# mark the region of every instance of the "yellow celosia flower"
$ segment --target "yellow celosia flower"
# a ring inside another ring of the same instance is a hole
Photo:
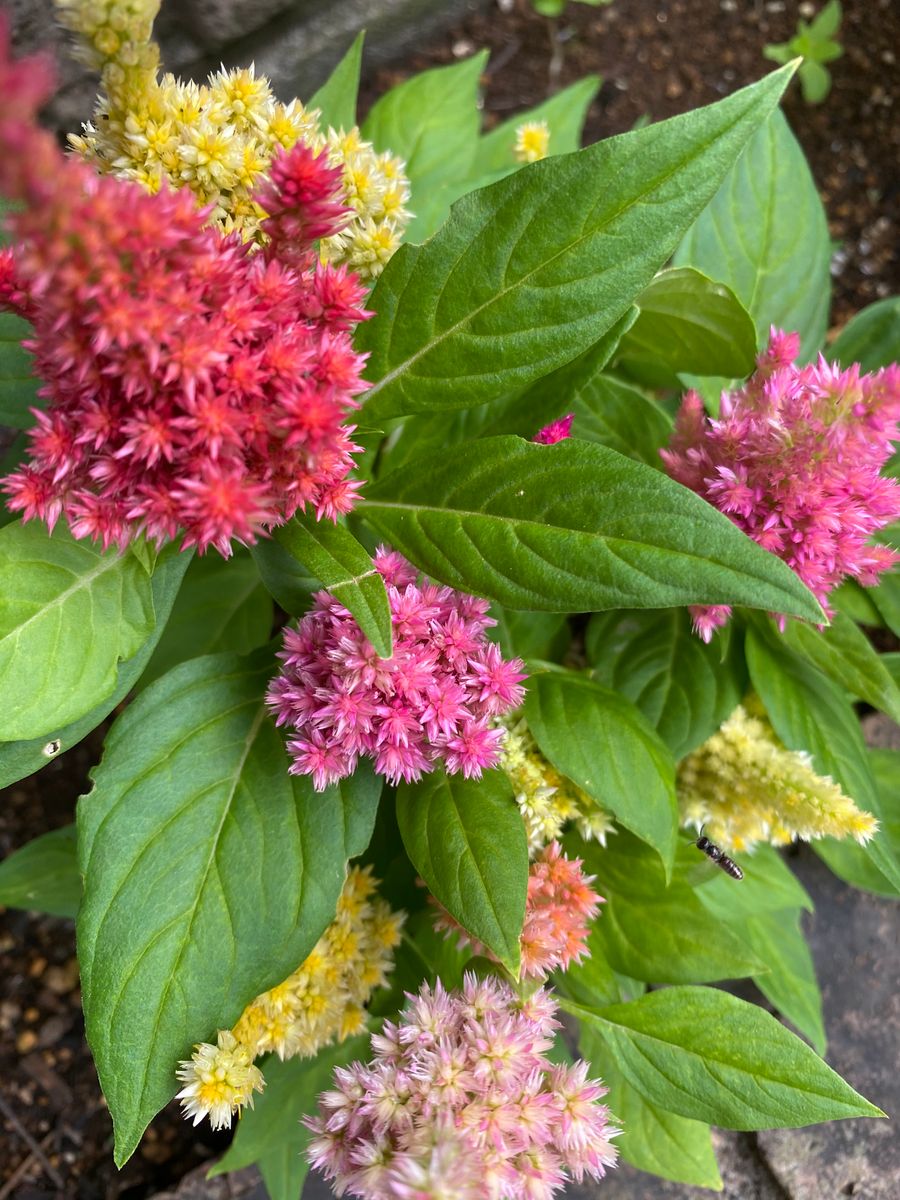
[[[253,1106],[253,1092],[263,1090],[263,1076],[253,1064],[252,1055],[231,1032],[222,1031],[218,1034],[217,1045],[198,1044],[192,1059],[178,1065],[177,1077],[185,1085],[178,1094],[186,1117],[192,1118],[194,1126],[207,1115],[214,1130],[230,1126],[233,1113],[240,1110],[246,1105]]]
[[[255,1058],[273,1051],[283,1059],[297,1056],[310,1057],[332,1041],[342,1041],[365,1028],[365,1007],[373,991],[384,984],[393,965],[393,950],[399,942],[403,915],[392,912],[387,903],[375,895],[376,884],[368,868],[350,869],[332,922],[303,963],[285,980],[249,1003],[231,1032],[219,1031],[218,1046],[199,1043],[191,1060],[179,1064],[178,1078],[187,1085],[179,1094],[186,1114],[196,1122],[208,1113],[215,1129],[230,1124],[232,1112],[252,1101],[252,1090],[261,1090],[264,1082],[261,1073],[252,1064]],[[244,1063],[251,1074],[241,1074]]]
[[[612,819],[594,800],[553,767],[538,748],[524,720],[512,721],[508,725],[500,765],[509,777],[516,795],[516,800],[525,822],[530,855],[534,855],[550,842],[558,838],[565,824],[572,820],[585,840],[595,840],[605,845],[606,835],[614,831]]]
[[[781,846],[795,839],[809,840],[828,836],[838,838],[851,837],[864,844],[878,829],[874,816],[860,809],[830,777],[816,774],[808,754],[785,749],[762,712],[751,715],[743,705],[737,708],[716,734],[679,764],[677,784],[682,823],[702,830],[715,843],[728,851],[743,851],[762,841]]]
[[[532,163],[543,159],[547,156],[549,147],[550,131],[546,121],[525,122],[517,128],[514,153],[517,160],[522,163]]]
[[[406,208],[410,192],[402,161],[388,154],[377,154],[357,129],[321,132],[316,111],[306,110],[297,99],[286,105],[275,100],[267,78],[256,75],[253,67],[213,73],[204,86],[168,74],[158,79],[159,48],[149,40],[159,0],[55,0],[64,23],[81,37],[81,55],[101,70],[102,86],[94,121],[69,139],[71,146],[102,170],[136,182],[151,191],[158,190],[164,178],[174,187],[188,186],[226,232],[236,230],[247,240],[264,241],[259,225],[266,213],[250,198],[276,152],[303,141],[318,152],[326,149],[330,163],[343,169],[345,201],[355,214],[339,234],[322,242],[322,260],[349,266],[365,279],[375,279],[398,246],[411,215]]]

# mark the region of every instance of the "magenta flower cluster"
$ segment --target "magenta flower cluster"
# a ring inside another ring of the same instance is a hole
[[[804,367],[793,363],[799,351],[799,337],[772,329],[767,350],[759,357],[756,371],[741,390],[723,394],[719,419],[708,418],[698,393],[686,393],[669,448],[660,452],[669,474],[716,506],[760,545],[784,559],[827,609],[828,594],[848,577],[870,586],[899,558],[889,547],[870,542],[872,535],[900,517],[900,485],[878,473],[892,453],[900,410],[900,367],[894,365],[872,374],[861,374],[857,365],[843,370],[820,359]],[[716,628],[728,622],[730,607],[713,606],[691,609],[696,629],[707,642]]]
[[[363,291],[354,275],[318,263],[314,241],[339,229],[346,213],[339,200],[342,173],[301,143],[277,159],[258,197],[271,215],[261,225],[271,238],[262,250],[208,226],[189,189],[148,194],[136,184],[98,175],[86,164],[63,156],[50,134],[37,128],[35,112],[50,90],[48,75],[34,61],[11,62],[0,30],[0,190],[23,205],[9,220],[15,248],[0,255],[0,304],[30,319],[35,329],[29,341],[46,406],[29,435],[29,460],[3,483],[10,509],[52,525],[63,516],[74,534],[123,548],[142,533],[159,544],[183,534],[183,545],[229,553],[233,538],[249,543],[302,508],[331,519],[350,510],[358,484],[350,480],[353,427],[343,423],[357,403],[363,359],[352,350],[350,328],[364,316]]]
[[[504,659],[498,646],[486,639],[485,630],[496,623],[487,616],[488,602],[443,586],[417,581],[417,572],[401,555],[379,548],[373,562],[386,582],[392,622],[393,652],[391,659],[380,659],[348,610],[327,592],[318,593],[312,610],[293,628],[285,629],[282,672],[271,682],[267,698],[278,723],[294,731],[287,747],[293,756],[292,773],[311,775],[318,791],[353,773],[360,755],[373,759],[376,771],[393,783],[416,780],[442,762],[448,772],[474,777],[497,763],[505,731],[494,720],[522,703],[523,662]]]
[[[319,1113],[305,1122],[315,1135],[307,1150],[312,1165],[334,1181],[336,1192],[368,1200],[416,1200],[438,1196],[445,1200],[550,1200],[570,1177],[599,1179],[617,1161],[608,1109],[598,1101],[607,1091],[600,1082],[587,1079],[587,1064],[555,1065],[547,1059],[557,1026],[555,1001],[545,989],[521,1000],[506,983],[467,974],[461,992],[446,992],[439,981],[433,991],[426,983],[408,1001],[397,1023],[386,1022],[381,1033],[372,1036],[373,1060],[335,1069],[335,1088],[321,1095]]]

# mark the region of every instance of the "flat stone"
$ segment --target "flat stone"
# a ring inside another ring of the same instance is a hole
[[[179,16],[185,27],[207,48],[214,48],[238,39],[266,25],[275,17],[288,10],[293,10],[296,14],[309,13],[319,6],[316,0],[235,0],[181,0]]]

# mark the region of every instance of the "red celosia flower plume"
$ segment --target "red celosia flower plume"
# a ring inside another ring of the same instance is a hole
[[[30,435],[30,460],[3,483],[11,508],[51,525],[63,515],[76,535],[123,547],[141,533],[160,543],[184,533],[184,546],[214,547],[227,556],[233,538],[249,543],[302,508],[332,518],[351,509],[357,484],[350,481],[353,427],[342,424],[363,387],[359,375],[363,360],[352,351],[349,329],[364,316],[362,289],[353,275],[318,264],[312,242],[340,228],[344,210],[338,201],[339,173],[301,144],[278,159],[260,196],[269,214],[271,242],[260,252],[207,226],[188,189],[149,195],[135,184],[96,175],[84,163],[63,158],[50,135],[37,127],[34,114],[48,92],[48,75],[34,60],[10,62],[5,29],[0,34],[0,191],[24,203],[24,210],[10,218],[14,249],[0,260],[0,303],[33,321],[35,333],[28,343],[47,404]]]
[[[694,391],[686,393],[669,448],[660,452],[668,474],[709,501],[764,548],[783,558],[826,608],[829,593],[848,577],[870,586],[899,558],[889,547],[871,542],[872,535],[900,517],[900,485],[879,473],[892,452],[900,410],[900,367],[893,365],[872,374],[860,374],[858,365],[843,370],[821,359],[806,366],[794,365],[800,338],[772,329],[768,348],[759,356],[756,372],[739,391],[723,394],[719,419],[707,418],[701,398]],[[726,605],[692,608],[695,628],[707,641],[732,611]]]

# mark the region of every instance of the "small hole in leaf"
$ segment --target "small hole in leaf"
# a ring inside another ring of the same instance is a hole
[[[42,752],[46,758],[51,758],[59,754],[61,747],[61,741],[58,739],[53,739],[44,746]]]

